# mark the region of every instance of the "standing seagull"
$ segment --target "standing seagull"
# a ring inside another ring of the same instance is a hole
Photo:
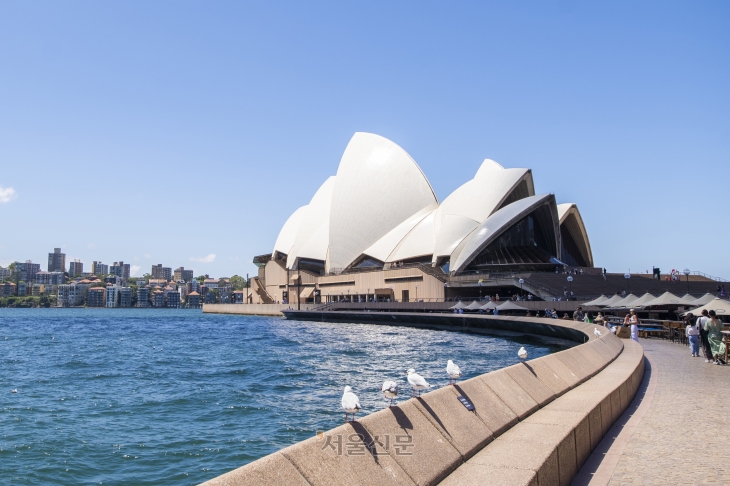
[[[361,409],[360,403],[358,398],[352,391],[351,386],[345,386],[343,394],[341,404],[346,413],[346,418],[345,422],[347,423],[349,414],[353,414],[353,422],[355,413]]]
[[[518,354],[518,356],[522,361],[526,360],[527,356],[527,351],[524,347],[524,346],[520,348],[517,354]]]
[[[600,337],[602,335],[600,331],[599,332],[598,328],[595,328],[594,330],[594,334],[598,337]]]
[[[458,378],[462,376],[462,374],[458,365],[454,364],[452,360],[448,360],[446,370],[449,376],[450,380],[449,385],[453,385]]]
[[[393,398],[397,397],[398,393],[398,385],[395,381],[387,380],[383,383],[381,390],[384,394],[384,398],[390,398],[390,402],[389,406],[393,406],[392,405]]]
[[[419,398],[421,390],[425,389],[430,387],[430,385],[421,375],[417,374],[413,368],[411,368],[406,372],[408,381],[411,386],[412,390],[412,398],[414,395],[413,391],[417,389]]]

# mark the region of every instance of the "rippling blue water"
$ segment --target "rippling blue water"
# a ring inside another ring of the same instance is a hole
[[[404,371],[412,366],[438,387],[449,383],[444,370],[447,358],[461,365],[466,378],[515,363],[518,345],[525,344],[533,358],[556,350],[540,343],[520,343],[506,339],[441,331],[371,325],[298,322],[276,318],[212,315],[190,310],[53,309],[0,309],[0,484],[194,484],[213,477],[341,423],[340,399],[344,385],[352,386],[367,414],[387,406],[378,390],[385,378],[397,378],[406,389]]]

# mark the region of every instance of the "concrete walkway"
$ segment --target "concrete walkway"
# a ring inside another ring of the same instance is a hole
[[[624,485],[709,484],[730,485],[730,366],[719,366],[705,363],[703,358],[692,358],[687,346],[656,339],[640,340],[648,361],[644,381],[635,400],[602,441],[573,481],[573,485]]]

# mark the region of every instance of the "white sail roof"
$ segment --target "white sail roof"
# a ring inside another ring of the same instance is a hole
[[[486,247],[497,237],[514,223],[524,217],[537,208],[551,201],[554,203],[554,196],[551,194],[545,194],[525,198],[515,202],[499,210],[490,217],[471,234],[463,249],[455,260],[451,262],[451,271],[460,271],[482,250]]]
[[[497,210],[524,181],[524,196],[534,196],[534,187],[531,171],[527,169],[505,169],[494,160],[485,159],[473,179],[460,186],[443,201],[436,212],[434,228],[436,235],[436,242],[434,252],[434,262],[439,257],[451,255],[453,251],[467,235],[483,222]]]
[[[404,260],[433,254],[435,242],[434,224],[435,216],[435,209],[426,215],[404,238],[388,258],[389,262]]]
[[[325,181],[315,194],[309,204],[303,212],[294,243],[287,257],[287,268],[293,268],[297,258],[305,258],[325,261],[329,242],[329,220],[333,189],[335,188],[336,177],[332,176]]]
[[[415,161],[398,145],[378,135],[360,132],[355,134],[348,144],[340,163],[332,197],[332,209],[329,222],[329,249],[327,269],[346,268],[376,242],[407,219],[427,207],[438,202],[430,184]]]
[[[286,254],[288,254],[295,242],[298,229],[302,218],[306,210],[307,206],[303,206],[299,208],[289,217],[280,231],[274,246],[273,253],[280,252]]]
[[[403,243],[416,228],[423,226],[424,219],[433,220],[433,214],[438,204],[434,202],[420,211],[410,217],[394,228],[368,248],[363,253],[384,262],[389,261],[395,261],[391,256]],[[431,225],[431,230],[430,234],[419,234],[420,237],[418,243],[433,247],[433,230]],[[405,254],[409,254],[406,258],[411,258],[409,253],[410,248],[405,250]],[[423,254],[432,254],[429,252]]]

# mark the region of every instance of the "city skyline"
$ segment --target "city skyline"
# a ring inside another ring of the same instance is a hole
[[[404,148],[430,177],[440,202],[488,157],[510,167],[532,168],[538,193],[555,193],[561,202],[579,201],[592,244],[595,265],[613,272],[689,269],[729,278],[730,263],[716,257],[716,242],[730,238],[730,229],[716,222],[715,213],[723,208],[723,183],[729,172],[730,95],[724,85],[728,75],[729,7],[723,4],[658,3],[611,5],[481,5],[444,8],[436,4],[402,5],[264,5],[223,2],[213,5],[179,4],[171,16],[168,6],[139,4],[9,4],[0,20],[1,59],[9,75],[0,80],[0,141],[4,148],[0,166],[0,266],[29,259],[43,264],[50,247],[63,247],[69,261],[126,261],[140,277],[153,264],[185,266],[200,274],[220,276],[255,274],[252,256],[270,252],[277,233],[293,210],[307,203],[323,179],[334,174],[348,140],[357,131],[378,132]],[[262,181],[276,180],[276,194],[264,193]],[[63,212],[71,200],[81,210]],[[78,180],[94,181],[87,189]]]

